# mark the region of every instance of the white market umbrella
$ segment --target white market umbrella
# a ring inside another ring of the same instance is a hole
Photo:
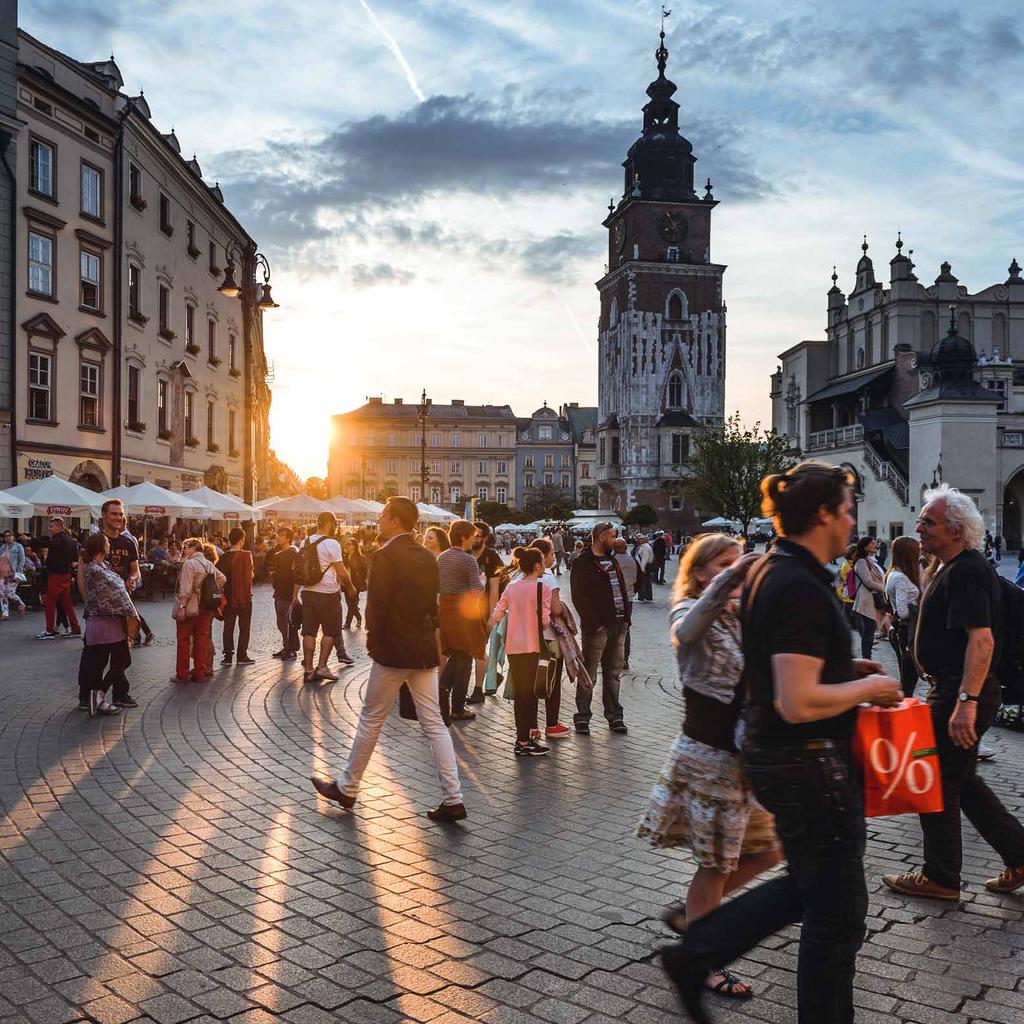
[[[262,510],[249,506],[235,495],[222,493],[208,487],[204,486],[184,492],[180,497],[184,500],[202,505],[205,509],[202,518],[225,520],[249,520],[258,521],[263,518]]]
[[[180,518],[201,518],[205,510],[200,503],[182,498],[173,492],[154,483],[148,481],[129,486],[123,485],[105,492],[104,499],[121,499],[127,514],[137,515],[174,516]]]
[[[707,528],[738,528],[738,523],[725,517],[719,516],[704,522],[700,525]]]
[[[314,517],[325,511],[334,511],[328,504],[307,494],[299,494],[263,505],[261,509],[267,518],[290,519],[305,519]]]
[[[343,517],[350,522],[361,522],[372,518],[372,514],[358,501],[338,495],[332,498],[327,499],[325,503],[330,510]]]
[[[261,509],[269,505],[282,500],[282,498],[278,496],[270,496],[258,500],[253,503],[253,508]]]
[[[459,519],[459,516],[435,505],[427,503],[421,503],[420,507],[427,509],[440,518],[445,521],[453,521]]]
[[[6,491],[0,490],[0,516],[15,518],[30,518],[33,514],[33,504]]]
[[[45,478],[32,481],[9,489],[4,493],[27,502],[33,507],[34,514],[51,516],[56,515],[78,516],[98,514],[105,497],[101,494],[89,490],[78,485],[52,475]]]

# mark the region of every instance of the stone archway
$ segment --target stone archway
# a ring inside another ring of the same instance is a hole
[[[87,489],[98,493],[108,490],[110,486],[107,476],[101,467],[92,460],[85,460],[77,465],[69,475],[69,481]]]
[[[1008,480],[1003,490],[1002,517],[1002,534],[1005,544],[1005,550],[1011,551],[1018,550],[1024,545],[1024,467],[1019,467]]]

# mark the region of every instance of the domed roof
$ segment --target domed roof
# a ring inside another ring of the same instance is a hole
[[[974,367],[977,357],[973,344],[969,339],[959,334],[954,315],[951,319],[947,333],[934,344],[930,353],[930,360],[933,365],[946,368],[953,368],[963,365]]]

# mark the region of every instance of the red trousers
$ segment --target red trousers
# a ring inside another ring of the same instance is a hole
[[[176,674],[179,679],[189,678],[190,652],[193,665],[193,675],[196,680],[201,680],[212,672],[213,647],[211,633],[213,612],[201,610],[195,617],[177,621],[177,647]]]
[[[71,629],[76,632],[80,630],[80,626],[76,616],[71,596],[71,574],[58,574],[50,572],[47,576],[47,587],[44,600],[46,627],[47,631],[52,632],[56,629],[56,610],[58,601],[66,614]]]

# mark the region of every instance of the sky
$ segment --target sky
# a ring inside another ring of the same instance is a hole
[[[186,0],[21,0],[21,25],[49,44],[85,61],[115,55],[129,93],[143,87],[158,128],[175,133],[271,261],[277,309],[265,315],[265,345],[273,367],[272,444],[301,476],[325,474],[330,415],[360,406],[370,395],[416,400],[424,387],[437,402],[508,403],[523,417],[544,403],[597,404],[597,282],[607,251],[602,219],[622,188],[621,161],[640,131],[644,89],[654,77],[660,4],[641,0],[250,0],[245,5]],[[670,2],[668,76],[677,84],[681,131],[694,144],[699,181],[710,175],[720,204],[714,214],[711,258],[728,266],[723,285],[728,311],[726,411],[769,423],[769,377],[781,352],[805,338],[822,337],[833,263],[848,293],[864,234],[882,281],[900,229],[923,282],[933,281],[944,258],[971,292],[1003,280],[1014,255],[1024,262],[1024,133],[1017,85],[1024,70],[1024,36],[1003,2],[728,2]]]

